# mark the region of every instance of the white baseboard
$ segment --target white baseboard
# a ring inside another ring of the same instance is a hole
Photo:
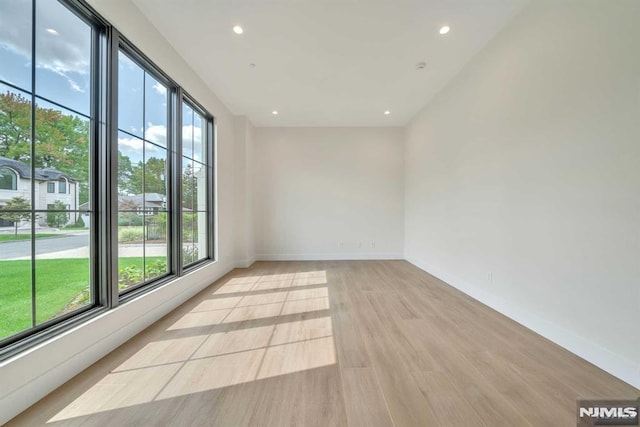
[[[261,261],[310,261],[333,260],[397,260],[404,259],[404,255],[401,253],[393,253],[374,252],[370,253],[311,253],[271,254],[260,254],[256,256],[256,260]]]
[[[499,296],[490,293],[468,282],[443,271],[421,260],[407,257],[407,261],[426,272],[434,276],[513,320],[564,348],[635,387],[640,389],[640,364],[622,357],[601,346],[532,313],[516,306],[511,302]]]
[[[236,261],[235,266],[237,268],[249,268],[252,264],[256,262],[256,258],[255,256],[253,257],[248,259],[240,260]]]

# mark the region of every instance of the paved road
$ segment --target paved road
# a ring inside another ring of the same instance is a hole
[[[80,248],[88,246],[88,233],[86,234],[75,234],[52,238],[36,239],[36,255],[38,255]],[[31,240],[26,241],[4,242],[0,243],[0,260],[14,259],[15,258],[30,257],[31,251]]]

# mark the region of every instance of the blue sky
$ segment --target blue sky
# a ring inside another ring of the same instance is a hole
[[[90,86],[91,28],[55,0],[37,1],[36,15],[36,95],[50,99],[72,110],[88,115],[90,111]],[[119,103],[118,128],[138,137],[147,140],[164,147],[167,139],[167,89],[121,52],[119,62]],[[0,79],[31,92],[31,0],[0,1]],[[184,154],[198,161],[202,161],[202,132],[205,128],[200,115],[191,113],[190,109],[185,109],[183,129]],[[142,159],[142,143],[130,135],[119,133],[119,150],[136,162]],[[166,157],[163,149],[146,144],[147,157]],[[6,91],[7,86],[0,86],[0,90]],[[65,115],[70,112],[61,110]]]
[[[89,26],[75,17],[63,6],[56,1],[40,1],[36,11],[36,93],[60,103],[72,109],[88,115],[90,104],[90,41],[91,30]],[[31,92],[31,2],[27,0],[0,1],[0,78]]]

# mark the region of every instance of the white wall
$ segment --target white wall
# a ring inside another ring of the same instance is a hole
[[[531,3],[407,128],[404,147],[401,128],[253,128],[244,118],[237,121],[129,0],[90,0],[91,4],[217,117],[218,261],[91,321],[13,359],[0,363],[0,425],[11,418],[237,265],[250,263],[252,259],[395,258],[405,253],[410,261],[635,385],[640,386],[640,192],[640,56],[638,52],[640,3],[632,0]]]
[[[234,164],[234,117],[129,0],[90,0],[91,4],[158,65],[181,85],[214,115],[217,121],[217,230],[218,258],[216,262],[111,311],[18,356],[0,363],[0,426],[4,423],[99,359],[236,266],[236,245],[235,233],[239,228],[234,212],[236,196],[245,199],[244,188],[236,189],[234,183],[237,174],[243,175],[247,171],[241,170]]]
[[[402,258],[403,246],[403,136],[401,128],[256,128],[254,138],[254,216],[257,259],[345,259],[368,258]]]
[[[250,121],[244,116],[237,116],[234,123],[235,127],[234,155],[235,173],[235,182],[234,186],[236,195],[235,199],[236,239],[236,259],[239,267],[249,267],[255,260],[255,251],[253,227],[253,186],[252,173],[253,151],[253,127]]]
[[[576,2],[533,2],[510,23],[427,108],[414,119],[406,131],[406,193],[405,253],[408,260],[640,388],[640,132],[640,1],[584,1]]]

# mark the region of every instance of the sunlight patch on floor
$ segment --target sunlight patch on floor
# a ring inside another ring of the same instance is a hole
[[[149,342],[48,421],[53,422],[220,388],[336,364],[337,363],[332,321],[328,311],[330,307],[326,275],[324,271],[307,272],[232,278],[219,287],[210,297],[198,303],[187,313],[174,322],[157,341]]]

